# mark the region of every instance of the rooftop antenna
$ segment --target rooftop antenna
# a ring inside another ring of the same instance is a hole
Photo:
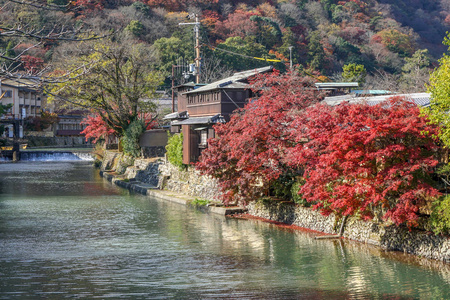
[[[195,63],[195,70],[193,70],[193,74],[195,75],[197,84],[200,83],[200,59],[201,61],[200,54],[200,44],[199,40],[200,40],[199,36],[199,32],[200,24],[198,14],[191,14],[187,17],[190,19],[194,19],[195,17],[195,22],[185,23],[179,23],[180,26],[185,25],[194,25],[195,41],[195,50],[196,54]]]

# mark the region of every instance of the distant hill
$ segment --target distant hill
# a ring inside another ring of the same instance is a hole
[[[263,66],[272,63],[261,59],[281,60],[275,66],[283,70],[290,59],[302,69],[318,72],[332,79],[339,79],[344,65],[351,64],[363,65],[368,73],[368,83],[380,81],[381,77],[392,76],[386,82],[395,81],[410,75],[404,66],[415,62],[408,61],[420,48],[429,50],[421,53],[426,56],[429,63],[420,68],[431,68],[446,49],[442,43],[450,24],[450,0],[367,0],[277,0],[266,1],[232,0],[148,0],[143,2],[131,0],[47,0],[51,5],[69,5],[60,10],[48,10],[1,0],[4,11],[0,17],[4,28],[13,27],[19,21],[26,25],[50,31],[53,26],[80,27],[99,33],[115,32],[159,49],[161,62],[159,68],[170,74],[172,65],[181,59],[192,63],[194,57],[193,26],[179,26],[179,22],[193,22],[188,20],[189,15],[198,14],[201,21],[201,34],[204,80],[210,81],[226,73]],[[25,63],[18,68],[37,68],[61,59],[65,55],[72,55],[69,44],[61,41],[47,42],[26,51]],[[1,52],[16,56],[33,44],[25,38],[2,36],[0,42]]]

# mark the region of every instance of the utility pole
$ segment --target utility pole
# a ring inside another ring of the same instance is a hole
[[[182,25],[194,25],[195,41],[195,51],[196,55],[195,62],[195,68],[196,84],[200,83],[200,71],[201,73],[200,64],[201,59],[200,54],[200,40],[199,33],[200,25],[199,18],[197,14],[195,14],[195,16],[189,16],[189,18],[193,18],[195,17],[195,22],[187,23],[179,23],[180,27]]]
[[[290,70],[292,71],[293,66],[292,59],[292,52],[293,46],[289,46],[288,49],[289,47],[290,55]]]
[[[175,112],[175,108],[174,93],[174,70],[176,66],[174,65],[172,65],[172,113]]]
[[[201,60],[200,55],[200,39],[199,34],[200,24],[198,14],[196,14],[195,17],[195,23],[196,25],[194,26],[195,36],[195,40],[196,56],[195,60],[196,68],[196,83],[199,84],[200,82],[200,64]]]

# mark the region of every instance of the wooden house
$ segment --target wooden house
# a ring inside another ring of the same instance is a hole
[[[272,66],[236,73],[231,76],[204,86],[184,85],[178,91],[178,111],[166,116],[166,119],[172,119],[171,124],[172,132],[183,132],[183,163],[188,164],[197,161],[201,151],[207,147],[207,140],[215,136],[213,125],[219,123],[223,123],[229,120],[233,111],[244,106],[248,99],[253,97],[249,82],[249,78],[258,74],[272,71]]]

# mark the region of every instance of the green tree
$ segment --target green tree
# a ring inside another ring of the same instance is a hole
[[[126,42],[115,44],[111,42],[102,41],[94,44],[88,53],[72,59],[66,62],[66,69],[71,70],[68,80],[51,85],[47,93],[51,95],[50,100],[60,99],[76,105],[90,109],[98,113],[105,122],[115,133],[119,137],[123,137],[128,127],[144,113],[153,111],[155,105],[144,99],[152,96],[157,87],[163,80],[162,74],[154,69],[157,57],[153,49],[141,44]],[[85,68],[80,68],[81,64]]]
[[[356,80],[361,86],[365,81],[365,77],[366,79],[367,72],[364,66],[359,64],[352,63],[343,66],[343,70],[342,77],[344,80],[349,81],[355,82]]]
[[[125,30],[128,31],[135,36],[139,36],[143,33],[144,27],[142,23],[140,21],[136,20],[132,20],[126,27]]]
[[[441,126],[440,137],[443,142],[446,146],[450,146],[450,119],[449,115],[450,107],[450,56],[445,53],[439,61],[439,66],[434,70],[430,76],[430,82],[427,86],[427,90],[431,95],[430,106],[425,112],[429,114],[430,119],[432,122]],[[450,33],[444,39],[443,43],[448,46],[450,51]]]
[[[12,104],[10,104],[4,105],[0,103],[0,119],[12,106]],[[3,134],[3,133],[5,129],[3,125],[0,125],[0,135]],[[3,96],[4,95],[0,95],[0,101]]]
[[[379,40],[384,45],[391,51],[397,53],[402,57],[406,57],[413,54],[414,50],[414,45],[413,40],[411,36],[403,33],[396,29],[385,29],[379,32],[375,35],[375,40]]]
[[[177,59],[183,58],[187,61],[193,60],[193,48],[191,44],[185,43],[182,39],[175,36],[168,38],[161,38],[155,41],[154,46],[158,51],[161,62],[159,69],[167,74],[170,74],[172,69],[172,65],[176,65]]]
[[[226,41],[218,45],[217,48],[223,49],[230,52],[226,52],[218,50],[218,56],[223,62],[233,69],[238,71],[247,70],[253,68],[261,67],[270,64],[263,60],[258,60],[251,58],[252,57],[257,57],[264,58],[267,52],[266,48],[262,45],[256,42],[254,37],[250,37],[242,38],[238,36],[226,38]],[[244,58],[238,54],[241,54],[250,57]],[[235,53],[236,54],[229,53],[231,52]]]
[[[143,120],[137,119],[130,124],[125,132],[124,136],[121,142],[123,146],[123,152],[133,157],[137,157],[141,155],[140,151],[141,149],[139,145],[139,139],[141,135],[145,132],[146,126]]]
[[[172,164],[180,168],[180,169],[184,168],[183,159],[183,137],[182,133],[171,135],[168,132],[169,136],[168,142],[166,148],[167,154],[167,158],[171,164]]]
[[[290,55],[292,55],[292,60],[294,65],[295,64],[299,63],[300,59],[300,55],[299,54],[300,50],[295,37],[291,29],[287,28],[284,33],[282,37],[282,46],[278,47],[277,51],[284,55],[286,58],[290,58]],[[292,50],[290,52],[289,47],[292,47]]]
[[[402,78],[405,85],[409,90],[418,91],[423,91],[425,88],[425,84],[428,83],[429,77],[429,72],[430,60],[428,54],[428,49],[419,49],[410,57],[405,57],[405,64],[402,68]]]
[[[282,35],[281,30],[277,22],[273,21],[271,18],[263,17],[256,15],[250,16],[250,20],[256,22],[259,28],[257,35],[257,39],[259,43],[267,47],[267,49],[270,49],[280,42]]]
[[[320,71],[323,71],[325,66],[325,54],[323,46],[321,42],[319,32],[315,31],[309,35],[308,52],[308,59],[309,65],[312,69]]]

